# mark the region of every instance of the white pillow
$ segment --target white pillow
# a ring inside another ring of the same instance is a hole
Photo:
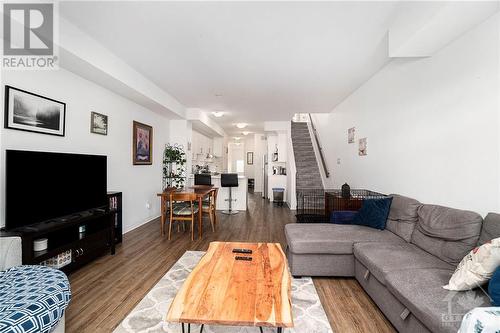
[[[469,252],[462,260],[457,267],[449,282],[450,283],[442,288],[449,290],[458,291],[471,290],[487,282],[492,276],[496,268],[500,266],[500,238],[496,238]]]

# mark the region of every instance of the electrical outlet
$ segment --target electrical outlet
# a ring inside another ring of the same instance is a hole
[[[341,159],[339,158],[337,158],[337,164],[340,165],[341,163]]]

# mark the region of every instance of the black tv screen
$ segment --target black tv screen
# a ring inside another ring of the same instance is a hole
[[[101,208],[107,205],[107,157],[105,156],[11,150],[6,150],[6,167],[5,228],[8,230],[96,208]]]

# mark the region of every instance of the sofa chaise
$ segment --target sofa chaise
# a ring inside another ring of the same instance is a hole
[[[453,292],[441,288],[447,284],[457,265],[467,253],[475,247],[500,236],[500,215],[491,213],[483,220],[481,216],[473,212],[432,205],[422,204],[416,200],[398,195],[391,195],[393,199],[385,231],[357,225],[323,224],[289,224],[284,227],[287,241],[287,255],[292,276],[330,276],[355,277],[364,289],[399,332],[457,332],[463,317],[469,310],[479,306],[491,306],[488,296],[479,288],[466,292]]]

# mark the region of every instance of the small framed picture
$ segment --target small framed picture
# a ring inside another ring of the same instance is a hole
[[[349,144],[354,143],[355,139],[355,128],[353,127],[348,129],[348,142]]]
[[[65,120],[66,104],[62,102],[36,94],[6,85],[5,88],[5,115],[4,124],[5,128],[61,136],[65,136]]]
[[[153,129],[151,126],[135,121],[133,123],[133,165],[152,165],[153,138]]]
[[[359,139],[359,156],[366,156],[367,154],[367,138],[363,138]]]
[[[249,165],[253,165],[253,159],[254,155],[253,157],[254,153],[252,152],[247,152],[247,164]]]
[[[91,112],[91,125],[90,129],[91,133],[93,133],[103,135],[107,135],[108,133],[108,116],[95,112]]]

